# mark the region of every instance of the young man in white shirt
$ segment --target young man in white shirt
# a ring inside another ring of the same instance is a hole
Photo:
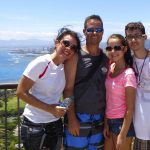
[[[135,105],[135,112],[133,120],[136,136],[134,143],[134,150],[150,150],[150,116],[149,118],[150,110],[150,55],[149,51],[145,46],[145,41],[147,40],[147,36],[145,32],[145,28],[143,24],[140,22],[131,22],[126,25],[125,30],[126,38],[129,46],[132,50],[134,54],[134,66],[137,77],[137,85],[138,83],[137,89],[137,93]]]

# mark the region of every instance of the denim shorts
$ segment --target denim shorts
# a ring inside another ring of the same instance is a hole
[[[118,135],[120,132],[123,124],[124,118],[118,118],[116,119],[108,119],[108,121],[107,122],[109,127],[109,131],[116,135]],[[132,122],[131,124],[128,131],[127,136],[127,137],[131,137],[135,136],[135,132],[134,127]]]

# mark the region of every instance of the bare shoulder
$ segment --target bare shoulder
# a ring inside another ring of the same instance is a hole
[[[76,53],[72,58],[66,61],[65,62],[64,64],[65,72],[68,71],[72,70],[72,68],[73,70],[75,66],[76,67],[78,60],[78,56]]]
[[[66,83],[64,91],[64,96],[67,97],[65,96],[69,96],[73,95],[73,92],[75,80],[77,67],[78,55],[74,55],[73,58],[70,59],[72,60],[68,60],[66,61],[64,66],[65,70]]]

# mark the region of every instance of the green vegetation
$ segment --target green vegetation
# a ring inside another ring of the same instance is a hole
[[[10,98],[9,99],[7,103],[7,110],[8,114],[12,114],[17,113],[17,108],[18,106],[17,101],[17,97],[15,96]],[[25,101],[24,103],[21,99],[19,102],[19,106],[21,110],[23,110],[25,105]],[[0,112],[3,112],[5,109],[4,101],[3,103],[1,102]]]
[[[17,119],[18,111],[18,99],[17,97],[13,95],[9,95],[8,97],[7,104],[7,129],[8,145],[7,143],[8,147],[8,150],[15,150],[13,149],[17,150],[17,148],[15,148],[15,145],[18,144],[18,138],[17,133],[18,135],[17,131],[15,134],[14,132],[16,128],[17,130],[17,125],[18,117]],[[6,114],[5,109],[5,105],[4,98],[2,97],[0,97],[0,150],[3,149],[5,149],[5,136],[4,138],[5,132],[4,128],[5,126],[5,116]],[[19,113],[20,115],[23,111],[25,104],[22,100],[19,100]]]

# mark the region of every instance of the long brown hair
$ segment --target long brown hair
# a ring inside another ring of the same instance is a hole
[[[124,53],[124,57],[126,65],[127,66],[133,68],[133,58],[131,54],[131,51],[125,38],[125,37],[120,34],[113,34],[110,36],[109,37],[107,41],[107,45],[108,43],[111,38],[115,38],[119,39],[122,45],[127,47],[127,50],[125,54]]]

